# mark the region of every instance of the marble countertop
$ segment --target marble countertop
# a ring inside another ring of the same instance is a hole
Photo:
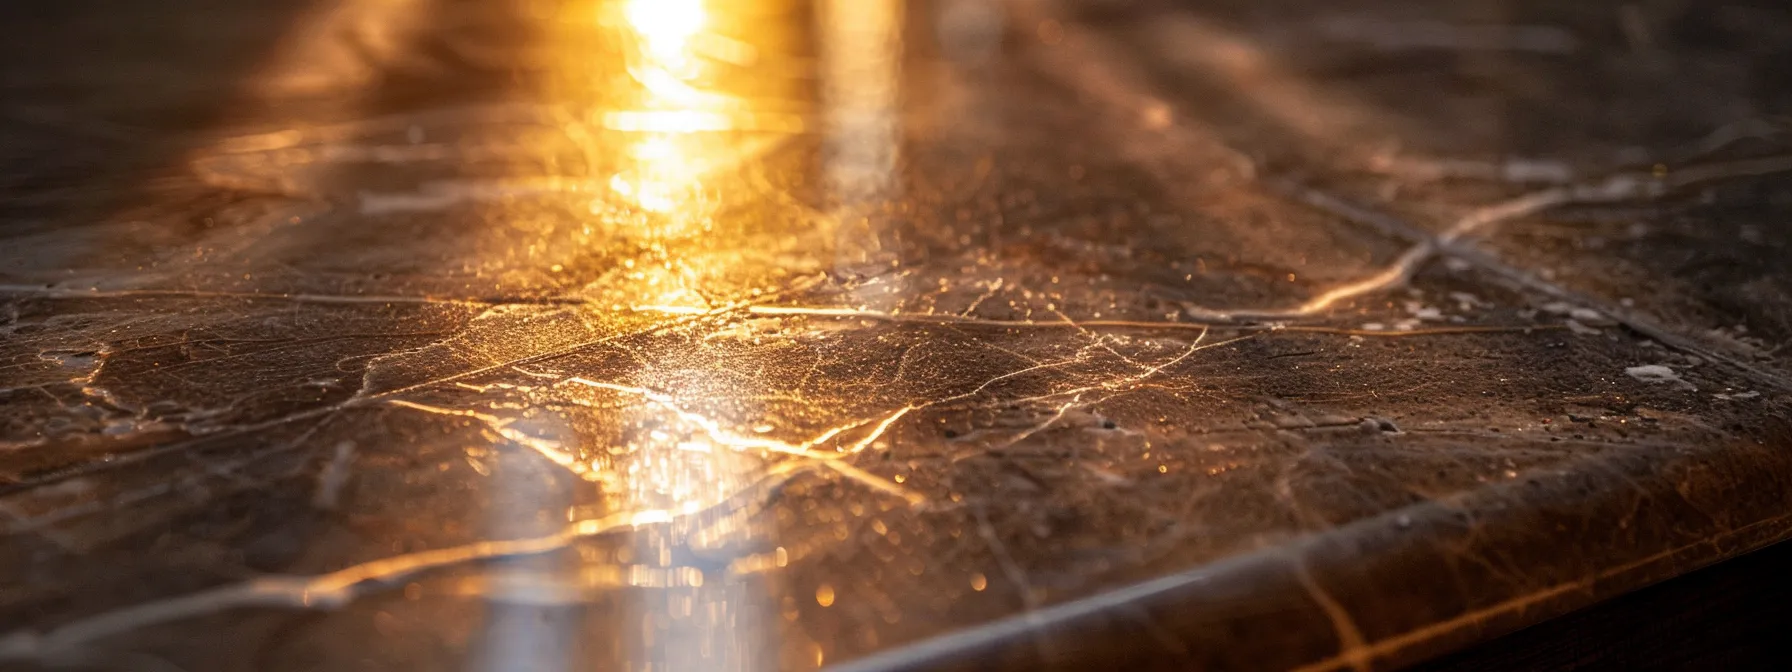
[[[1792,12],[1775,3],[1263,2],[780,0],[115,2],[8,3],[0,27],[0,597],[0,667],[157,670],[648,670],[1037,668],[1388,669],[1421,661],[1792,536],[1792,58]]]

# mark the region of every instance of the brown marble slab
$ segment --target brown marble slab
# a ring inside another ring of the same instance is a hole
[[[1672,3],[1302,3],[761,1],[176,3],[160,9],[82,0],[7,7],[0,179],[0,666],[23,669],[924,669],[961,668],[1388,669],[1413,664],[1792,536],[1792,399],[1788,125],[1792,15],[1768,2],[1701,10]]]

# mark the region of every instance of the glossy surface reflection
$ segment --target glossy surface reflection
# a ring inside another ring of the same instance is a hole
[[[36,41],[128,45],[8,70],[22,106],[0,118],[0,132],[17,139],[0,259],[0,575],[0,662],[25,668],[216,669],[744,670],[1163,665],[1220,669],[1376,669],[1411,662],[1792,534],[1788,364],[1787,171],[1785,41],[1737,37],[1792,22],[1777,8],[1688,29],[1673,11],[1366,2],[1320,11],[1296,2],[1200,4],[962,0],[547,1],[349,0],[235,9],[186,0],[143,32],[77,2]]]

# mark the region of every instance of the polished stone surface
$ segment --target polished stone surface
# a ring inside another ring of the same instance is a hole
[[[1792,13],[1775,3],[1291,2],[632,0],[625,2],[418,0],[71,2],[6,5],[0,47],[0,536],[0,667],[187,670],[1016,668],[1151,665],[1221,669],[1382,669],[1410,664],[1792,535],[1792,124]]]

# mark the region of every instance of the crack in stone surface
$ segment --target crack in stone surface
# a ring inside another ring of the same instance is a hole
[[[211,20],[285,37],[246,86],[245,120],[188,115],[174,86],[72,102],[56,180],[0,182],[18,226],[0,240],[0,570],[23,584],[0,600],[0,658],[31,666],[148,657],[188,669],[274,669],[380,651],[375,666],[556,664],[683,669],[917,668],[942,663],[1069,664],[1089,650],[1134,663],[1165,655],[1193,667],[1375,668],[1398,664],[1595,599],[1587,586],[1634,586],[1786,536],[1782,518],[1762,507],[1787,485],[1786,301],[1782,188],[1792,164],[1782,124],[1720,115],[1758,103],[1738,78],[1775,62],[1757,46],[1683,48],[1647,69],[1599,41],[1605,7],[1449,9],[1373,2],[1319,16],[1292,2],[1159,4],[772,2],[549,3],[542,8],[356,2],[274,21],[247,7],[174,22],[199,54]],[[1581,73],[1600,73],[1647,124],[1595,128]],[[74,179],[120,149],[117,131],[156,136],[119,178]],[[47,64],[68,86],[113,91],[98,70]],[[195,88],[232,91],[227,75],[184,61]],[[1710,105],[1667,101],[1663,80],[1698,89]],[[1493,82],[1529,82],[1553,101],[1542,106],[1522,87],[1485,99]],[[190,635],[213,629],[244,644],[199,648]],[[1170,585],[1199,589],[1167,604],[1139,601]],[[518,615],[525,605],[582,617]]]

